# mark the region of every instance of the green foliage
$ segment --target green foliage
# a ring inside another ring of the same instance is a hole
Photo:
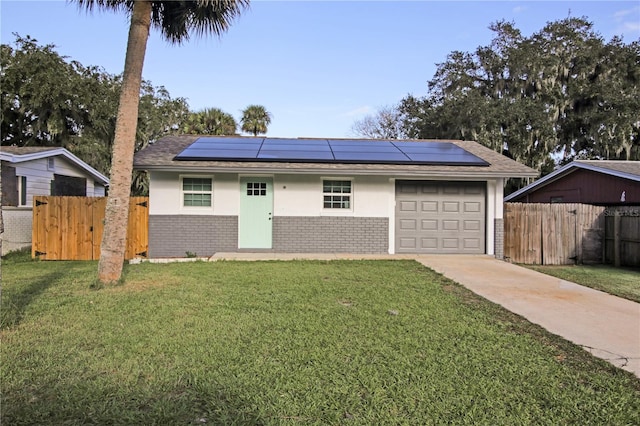
[[[199,36],[207,34],[219,35],[228,30],[233,20],[237,18],[243,10],[249,7],[249,0],[229,0],[225,1],[213,0],[197,0],[193,1],[150,1],[152,10],[151,17],[151,27],[160,31],[165,40],[177,44],[189,40],[191,32]],[[131,13],[133,9],[134,2],[130,0],[73,0],[82,9],[91,11],[96,7],[100,9]]]
[[[90,290],[95,262],[46,262],[13,264],[3,269],[5,281],[0,372],[2,387],[2,424],[347,424],[638,424],[640,420],[640,383],[634,376],[476,296],[447,279],[412,261],[354,261],[232,262],[128,265],[125,285]]]
[[[566,162],[574,158],[640,159],[640,122],[637,117],[640,106],[640,41],[625,44],[617,37],[606,43],[592,28],[592,24],[584,18],[569,18],[551,23],[527,38],[510,22],[497,22],[490,27],[496,33],[490,45],[478,47],[474,52],[452,52],[438,68],[430,83],[427,97],[419,98],[410,95],[403,99],[398,109],[405,133],[411,137],[475,140],[545,173],[552,171],[557,159]]]
[[[207,108],[200,111],[189,114],[182,124],[181,131],[186,134],[209,135],[232,135],[236,134],[237,124],[233,116],[217,108]]]
[[[87,70],[77,62],[68,62],[54,50],[54,45],[39,46],[36,40],[29,37],[23,38],[16,34],[15,48],[2,43],[0,50],[1,123],[0,134],[2,145],[13,144],[21,146],[37,145],[46,146],[63,146],[71,137],[79,134],[88,114],[88,106],[83,102],[82,93],[86,88],[81,75]]]
[[[241,130],[244,132],[250,133],[256,136],[259,134],[267,134],[268,126],[271,122],[272,114],[267,111],[265,107],[260,105],[250,105],[242,111],[241,126]]]
[[[53,45],[39,45],[35,39],[17,36],[13,47],[2,43],[0,84],[2,88],[1,109],[1,131],[2,145],[33,146],[63,146],[105,175],[109,175],[117,112],[122,80],[121,76],[111,75],[98,66],[85,66],[75,61],[69,61],[57,53]],[[149,142],[165,135],[178,132],[189,111],[185,98],[172,98],[166,88],[153,86],[150,82],[144,80],[141,90],[136,143],[136,150],[142,149]],[[148,186],[144,173],[136,173],[132,189],[135,194],[144,194]]]

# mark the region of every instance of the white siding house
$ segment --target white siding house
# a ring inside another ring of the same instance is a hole
[[[32,214],[33,196],[57,195],[104,196],[109,183],[109,179],[65,149],[57,147],[48,148],[42,147],[22,147],[2,146],[0,153],[2,172],[2,208],[5,230],[3,237],[3,255],[10,251],[27,247],[31,245]]]

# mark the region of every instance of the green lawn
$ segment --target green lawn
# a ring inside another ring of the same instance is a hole
[[[640,302],[640,270],[636,269],[622,268],[617,268],[606,265],[553,266],[523,265],[531,269],[562,279],[586,286],[637,302]]]
[[[3,293],[0,370],[2,425],[65,424],[246,424],[269,425],[345,424],[363,425],[382,424],[596,424],[619,425],[640,423],[640,380],[484,300],[413,261],[360,261],[226,262],[127,266],[124,286],[91,290],[95,262],[34,262],[19,260],[3,261]]]

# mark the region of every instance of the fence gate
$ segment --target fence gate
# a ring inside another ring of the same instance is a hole
[[[511,262],[526,264],[554,265],[596,262],[602,262],[602,237],[604,225],[603,218],[603,207],[580,204],[553,204],[521,203],[506,203],[504,207],[504,251],[505,259]]]
[[[106,202],[106,197],[34,196],[33,207],[32,256],[44,260],[97,260],[100,255],[100,247],[103,233]],[[146,257],[148,249],[148,197],[132,197],[130,201],[129,220],[125,258]]]

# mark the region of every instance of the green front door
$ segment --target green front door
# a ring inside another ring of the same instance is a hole
[[[272,218],[273,196],[273,183],[272,178],[258,177],[242,177],[240,180],[240,189],[241,193],[240,202],[239,229],[239,237],[238,246],[242,249],[268,249],[272,248]]]

